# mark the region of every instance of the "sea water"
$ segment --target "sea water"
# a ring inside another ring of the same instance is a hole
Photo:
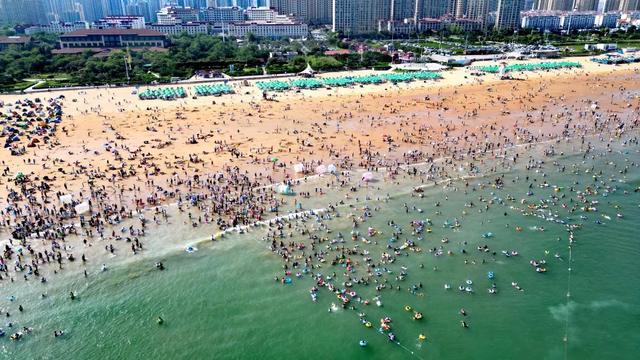
[[[249,228],[245,234],[230,233],[212,243],[209,238],[214,226],[191,227],[184,214],[171,209],[171,226],[151,227],[145,240],[145,254],[104,260],[110,270],[101,273],[93,262],[87,279],[73,271],[59,273],[45,285],[33,280],[1,284],[0,308],[10,309],[13,317],[2,320],[0,327],[11,320],[17,328],[31,325],[35,330],[18,342],[0,337],[0,358],[13,359],[398,359],[635,359],[640,351],[640,294],[638,225],[640,172],[636,165],[640,160],[637,146],[620,147],[602,156],[584,157],[575,144],[562,144],[565,154],[547,158],[538,171],[522,169],[523,164],[502,171],[505,186],[497,188],[490,185],[496,175],[471,174],[463,167],[459,175],[468,178],[434,185],[426,181],[421,197],[411,189],[421,183],[405,175],[392,180],[377,172],[376,180],[357,192],[329,187],[327,196],[299,199],[305,209],[319,209],[342,201],[332,219],[322,220],[332,231],[317,230],[316,234],[333,239],[341,232],[345,241],[334,246],[354,247],[350,233],[355,230],[373,243],[357,242],[376,260],[386,251],[393,228],[387,224],[391,219],[402,228],[401,241],[413,239],[422,252],[403,251],[393,264],[384,265],[393,273],[383,275],[389,287],[380,293],[381,307],[354,302],[355,310],[333,305],[341,303],[334,294],[322,287],[313,303],[308,291],[315,283],[309,276],[295,277],[288,286],[273,279],[283,276],[283,261],[268,249],[265,227]],[[598,202],[598,212],[568,212],[559,205],[577,196],[569,190],[572,186],[582,192],[588,187],[599,193],[587,197]],[[307,180],[294,188],[299,191],[325,187],[336,180],[325,177]],[[338,288],[346,268],[326,262],[312,271],[326,275],[336,272]],[[430,219],[432,232],[412,236],[409,221]],[[390,316],[397,343],[377,330],[380,317]],[[581,225],[570,253],[567,228],[555,220]],[[373,284],[352,286],[361,298],[372,299],[377,295]],[[360,216],[368,206],[373,216],[354,229],[349,215]],[[531,210],[527,205],[567,194],[545,209]],[[528,261],[546,259],[547,273],[536,273]],[[287,229],[285,241],[308,242],[308,237]],[[320,221],[311,217],[297,226],[316,227]],[[357,314],[364,312],[374,327],[366,328]],[[406,306],[424,314],[424,319],[415,321]],[[293,210],[294,200],[289,197],[280,214]],[[473,294],[457,290],[471,279]],[[496,255],[479,252],[476,247],[487,244]],[[518,250],[519,256],[505,257],[501,250]],[[443,247],[444,255],[436,256],[427,249]],[[159,271],[152,264],[162,260],[167,270]],[[382,233],[371,237],[366,233],[369,226]],[[413,294],[407,290],[412,284],[424,285]],[[53,330],[64,329],[63,337],[53,338]],[[191,254],[183,250],[187,244],[199,249]],[[500,162],[500,158],[486,161],[485,168]],[[361,265],[352,276],[366,276]],[[406,280],[394,279],[406,268]],[[498,294],[486,291],[494,281]],[[68,298],[71,290],[79,296],[74,302]],[[25,313],[17,313],[17,302],[24,306]],[[155,322],[159,315],[166,321],[161,326]],[[567,166],[563,173],[552,162]],[[458,314],[461,307],[468,312],[465,318]],[[493,281],[486,278],[489,270],[495,274]],[[359,347],[359,340],[366,340],[369,346]],[[449,227],[457,218],[460,227]],[[539,154],[541,147],[527,150]],[[469,327],[460,327],[463,318]],[[516,281],[523,291],[513,288]],[[550,187],[539,187],[545,180]]]

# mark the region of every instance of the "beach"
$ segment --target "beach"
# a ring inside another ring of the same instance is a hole
[[[512,347],[546,358],[590,358],[589,354],[628,358],[640,333],[631,319],[636,315],[638,277],[631,275],[639,249],[631,228],[638,211],[638,131],[640,107],[640,64],[609,66],[572,58],[581,68],[515,73],[516,80],[502,81],[495,75],[474,76],[464,67],[443,72],[440,80],[270,93],[268,102],[254,84],[230,83],[236,94],[173,100],[138,100],[131,87],[0,96],[5,105],[23,99],[59,97],[64,113],[53,137],[26,149],[22,156],[2,155],[0,243],[5,250],[0,309],[16,327],[1,326],[8,335],[26,326],[20,342],[0,337],[4,357],[26,352],[29,358],[53,358],[70,348],[81,358],[205,357],[212,352],[221,358],[340,358],[478,358],[519,356]],[[629,337],[598,346],[588,344],[604,335],[587,325],[590,320],[604,328],[609,315]],[[570,280],[574,234],[579,240],[576,279]],[[86,202],[92,209],[80,217],[72,208]],[[495,354],[488,345],[494,338],[504,348]],[[607,286],[623,278],[629,283],[623,288]],[[604,244],[597,239],[609,237],[616,243]],[[588,320],[577,317],[576,311],[590,314]],[[381,326],[389,316],[392,330]],[[58,338],[50,334],[61,329],[66,333]],[[28,179],[18,185],[16,173]],[[590,279],[601,279],[595,290]],[[36,186],[46,176],[47,187]]]

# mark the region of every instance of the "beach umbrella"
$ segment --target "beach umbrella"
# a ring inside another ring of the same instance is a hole
[[[327,173],[327,167],[324,165],[320,165],[315,168],[315,172],[320,175]]]
[[[337,167],[333,164],[329,164],[327,167],[327,172],[333,174],[337,173]]]
[[[374,178],[374,176],[372,172],[365,172],[362,176],[362,181],[369,182],[373,180]]]
[[[277,157],[273,157],[269,160],[272,162],[277,162],[279,159]]]

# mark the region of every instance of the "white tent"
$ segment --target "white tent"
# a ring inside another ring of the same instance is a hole
[[[90,211],[90,207],[88,203],[88,202],[85,201],[75,206],[75,210],[78,215],[81,215],[89,212]]]
[[[365,172],[362,176],[362,180],[366,182],[372,181],[374,178],[374,177],[373,173],[369,172]]]
[[[67,195],[63,195],[59,197],[61,204],[63,204],[64,205],[72,203],[72,195],[70,194],[65,194]]]
[[[305,170],[305,166],[301,163],[297,163],[299,164],[295,164],[293,167],[294,172],[299,173],[303,173]]]

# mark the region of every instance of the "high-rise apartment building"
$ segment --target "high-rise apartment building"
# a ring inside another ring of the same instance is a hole
[[[296,19],[304,22],[308,22],[308,12],[309,0],[270,0],[270,7],[274,9],[281,14],[292,15]]]
[[[466,14],[467,6],[467,0],[456,0],[455,3],[455,10],[454,14],[455,18],[464,18]]]
[[[538,10],[559,11],[569,11],[573,9],[574,1],[575,0],[548,0],[546,4],[546,8],[541,8]]]
[[[392,20],[401,21],[405,19],[414,19],[416,15],[416,10],[417,4],[423,0],[390,0],[390,12],[389,19]]]
[[[308,20],[310,24],[319,25],[332,24],[332,14],[333,0],[309,0],[307,6],[308,16]]]
[[[496,15],[495,28],[501,30],[514,29],[518,29],[521,21],[520,14],[524,6],[524,0],[498,0],[498,6]]]
[[[103,9],[106,16],[113,15],[124,15],[125,13],[125,5],[123,1],[124,0],[101,0]]]
[[[42,24],[47,23],[46,10],[42,0],[0,0],[0,23],[13,24],[25,23],[30,24]]]
[[[573,5],[573,9],[579,11],[596,11],[598,6],[599,0],[575,0]]]
[[[419,15],[419,18],[438,18],[446,14],[450,13],[451,6],[452,0],[420,0],[417,6]]]
[[[489,0],[468,0],[468,4],[467,15],[468,19],[473,20],[480,22],[480,25],[483,30],[487,28],[489,24],[488,23],[489,4]]]
[[[85,21],[94,21],[101,18],[105,16],[104,9],[103,9],[101,1],[91,0],[75,0],[81,4],[84,12]]]
[[[600,7],[599,10],[603,12],[618,11],[620,4],[620,0],[605,0],[600,3]]]
[[[619,10],[623,12],[636,11],[640,10],[640,0],[620,0]]]
[[[390,0],[334,0],[332,12],[333,21],[332,30],[347,35],[369,33],[378,31],[378,21],[388,19],[390,12]]]

